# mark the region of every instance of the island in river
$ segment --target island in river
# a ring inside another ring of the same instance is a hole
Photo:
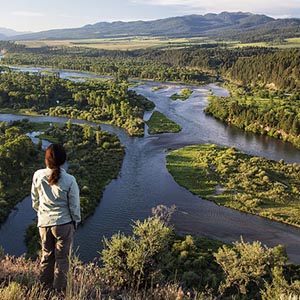
[[[286,164],[282,160],[278,162],[255,156],[248,155],[233,148],[217,146],[214,144],[207,144],[187,147],[168,153],[167,158],[167,168],[179,184],[198,196],[211,200],[218,204],[249,213],[258,215],[293,225],[300,226],[300,206],[299,197],[300,193],[299,189],[300,183],[300,166],[297,164]]]

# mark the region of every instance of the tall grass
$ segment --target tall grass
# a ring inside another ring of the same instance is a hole
[[[107,280],[96,260],[92,262],[85,264],[79,261],[77,257],[72,257],[70,270],[68,278],[68,284],[65,296],[54,291],[47,291],[41,286],[38,279],[39,273],[39,261],[28,260],[23,257],[6,256],[0,259],[0,299],[3,300],[94,300],[111,300],[115,299],[130,300],[162,300],[213,299],[211,295],[200,294],[192,291],[183,291],[179,283],[170,283],[163,285],[152,286],[151,288],[138,291],[126,290],[120,290],[113,288]]]

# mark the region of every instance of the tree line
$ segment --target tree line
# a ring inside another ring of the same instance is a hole
[[[281,91],[262,88],[258,86],[249,88],[234,86],[234,88],[230,87],[231,91],[231,96],[227,97],[220,97],[210,96],[208,105],[205,110],[209,114],[224,122],[234,125],[245,130],[260,134],[263,134],[288,141],[298,148],[300,148],[300,107],[299,105],[300,95],[298,91],[291,93],[284,93]]]
[[[10,52],[2,60],[4,64],[49,66],[54,68],[78,70],[103,74],[112,75],[120,73],[127,77],[134,78],[153,79],[159,81],[177,81],[193,83],[209,82],[211,76],[224,78],[244,84],[259,83],[263,85],[273,83],[278,89],[293,90],[299,88],[299,63],[300,49],[282,49],[260,47],[230,48],[223,44],[213,44],[205,46],[195,46],[176,49],[148,49],[127,51],[87,49],[79,48],[53,48],[47,47],[31,49],[8,47]]]

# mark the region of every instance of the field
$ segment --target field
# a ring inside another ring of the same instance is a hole
[[[266,42],[247,43],[241,43],[237,42],[233,44],[235,48],[238,47],[272,47],[284,49],[285,48],[299,48],[300,46],[300,38],[289,38],[282,42],[275,42],[271,44]]]
[[[17,41],[17,43],[26,45],[29,48],[38,48],[48,46],[57,47],[61,47],[65,46],[70,47],[79,47],[100,49],[113,50],[131,50],[151,48],[160,48],[164,49],[171,48],[179,48],[188,46],[209,44],[214,43],[221,43],[233,48],[240,47],[266,47],[289,48],[295,48],[300,47],[300,38],[290,38],[281,43],[275,43],[271,44],[266,42],[248,43],[242,43],[238,41],[219,41],[204,37],[180,38],[154,37],[140,36],[134,36],[130,37],[124,37],[92,39],[48,40],[39,40]]]
[[[21,41],[16,42],[25,45],[30,48],[38,48],[48,46],[53,46],[57,47],[61,46],[74,47],[80,47],[101,49],[112,50],[130,50],[150,48],[176,48],[186,46],[196,45],[214,42],[203,37],[193,38],[176,38],[172,39],[160,37],[124,37],[120,38],[113,38],[91,39],[67,40],[43,40]]]

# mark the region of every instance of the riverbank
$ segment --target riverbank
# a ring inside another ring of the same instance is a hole
[[[167,167],[170,172],[178,183],[186,188],[193,193],[201,197],[212,201],[219,205],[223,205],[241,211],[257,215],[296,226],[300,226],[300,204],[298,200],[300,192],[299,190],[300,182],[300,167],[296,164],[287,164],[282,161],[277,162],[258,157],[248,155],[233,148],[222,147],[212,144],[187,147],[171,152],[167,156]]]
[[[300,150],[300,112],[298,103],[300,96],[297,92],[286,93],[284,90],[279,90],[269,85],[264,87],[259,85],[250,87],[237,85],[232,83],[227,83],[223,86],[230,91],[230,96],[224,97],[209,96],[209,105],[205,109],[206,113],[211,115],[227,124],[233,125],[246,131],[252,132],[256,134],[267,135],[290,143]]]

